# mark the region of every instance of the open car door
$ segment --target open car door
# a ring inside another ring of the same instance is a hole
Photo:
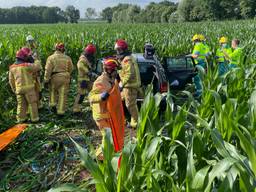
[[[165,57],[164,60],[163,65],[165,69],[167,78],[170,85],[171,89],[176,90],[184,90],[186,86],[188,83],[192,83],[192,78],[197,74],[194,72],[194,68],[195,64],[194,59],[190,56],[181,56],[177,57]]]

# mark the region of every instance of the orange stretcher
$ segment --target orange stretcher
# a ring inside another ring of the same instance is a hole
[[[123,148],[124,144],[125,126],[125,119],[122,101],[119,89],[119,86],[117,82],[116,83],[112,89],[109,93],[110,95],[107,101],[107,108],[110,115],[111,127],[113,140],[114,144],[115,152],[120,152]]]
[[[27,127],[29,125],[25,124],[19,124],[15,125],[16,126],[10,128],[4,132],[0,134],[0,151],[1,151],[17,138]]]

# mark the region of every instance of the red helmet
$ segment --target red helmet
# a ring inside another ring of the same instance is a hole
[[[31,49],[27,48],[28,47],[24,47],[22,48],[16,52],[16,58],[18,58],[24,60],[29,56],[33,54],[32,53]]]
[[[115,45],[115,49],[119,49],[126,50],[128,49],[128,44],[125,40],[121,39],[117,40]]]
[[[61,50],[61,51],[65,49],[65,47],[64,43],[56,43],[55,48],[57,50]]]
[[[103,67],[106,69],[112,70],[112,71],[116,70],[118,66],[118,62],[113,58],[106,58],[108,59],[104,59],[103,62]]]
[[[88,44],[86,48],[84,50],[85,54],[92,55],[96,53],[96,49],[95,45],[91,44]]]

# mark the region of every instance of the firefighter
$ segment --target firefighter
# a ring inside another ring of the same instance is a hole
[[[138,65],[135,59],[128,50],[128,45],[126,41],[121,39],[116,41],[115,48],[119,62],[120,64],[121,62],[121,70],[119,71],[119,75],[121,80],[120,85],[120,89],[122,92],[122,97],[124,98],[125,104],[131,116],[131,121],[129,125],[132,129],[137,127],[138,119],[138,115],[137,98],[141,84],[141,80]]]
[[[55,111],[57,110],[57,114],[60,116],[64,115],[66,109],[66,105],[67,97],[69,90],[69,86],[71,79],[71,74],[73,69],[73,65],[72,61],[70,57],[64,54],[65,50],[65,47],[63,43],[57,43],[55,46],[55,50],[54,54],[48,57],[45,68],[44,83],[45,81],[45,88],[49,87],[50,93],[50,100],[49,104],[52,110]]]
[[[240,40],[236,39],[233,39],[232,42],[232,46],[233,52],[229,54],[224,50],[223,52],[225,56],[229,61],[229,69],[236,68],[240,63],[242,57],[243,51],[241,47],[240,46]]]
[[[37,63],[33,64],[34,63],[30,63],[32,55],[32,51],[28,48],[26,47],[22,47],[16,54],[16,62],[12,65],[10,66],[9,73],[9,83],[13,92],[16,94],[17,100],[17,119],[18,123],[21,123],[27,121],[27,111],[28,111],[30,115],[30,121],[35,122],[39,121],[37,101],[37,95],[34,82],[33,80],[33,76],[32,74],[37,72],[40,70],[41,66]]]
[[[77,64],[78,72],[78,80],[77,91],[78,93],[73,107],[73,111],[75,114],[79,114],[81,111],[81,104],[82,104],[86,94],[91,90],[93,81],[91,74],[90,76],[92,69],[92,67],[95,63],[95,58],[96,48],[93,44],[89,44],[84,50],[83,54],[81,56]]]
[[[228,38],[226,37],[221,37],[219,40],[220,47],[221,48],[217,49],[216,53],[216,57],[218,66],[218,70],[219,76],[221,76],[225,74],[228,70],[228,61],[225,56],[223,52],[224,50],[229,56],[232,52],[232,49],[229,47],[227,43],[228,43]]]
[[[110,119],[110,114],[108,113],[107,106],[107,98],[108,100],[110,90],[113,88],[117,74],[117,72],[118,62],[114,59],[108,58],[110,59],[105,59],[103,62],[103,72],[96,80],[93,84],[92,90],[90,91],[89,95],[89,99],[92,109],[93,115],[93,119],[94,119],[102,134],[102,138],[104,138],[105,129],[107,128],[111,128]],[[96,156],[102,158],[102,152],[101,147],[99,147],[96,152]],[[103,139],[102,141],[102,145],[104,143]]]
[[[207,68],[206,59],[207,53],[205,49],[205,47],[201,40],[200,35],[196,34],[195,34],[192,39],[192,40],[194,44],[193,53],[192,51],[192,56],[195,60],[196,68],[202,67],[200,68],[205,69]],[[196,90],[194,96],[197,97],[201,96],[202,92],[202,82],[200,78],[199,74],[198,74],[193,78]]]
[[[38,99],[38,107],[40,110],[43,106],[42,97],[42,93],[41,76],[41,70],[33,74],[35,85],[37,95]],[[32,35],[28,35],[26,38],[26,46],[31,49],[33,58],[34,61],[31,63],[37,63],[41,65],[41,63],[38,55],[37,48],[35,42],[35,41]]]

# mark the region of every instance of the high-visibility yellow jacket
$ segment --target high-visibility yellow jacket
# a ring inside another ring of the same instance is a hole
[[[97,78],[93,85],[93,87],[88,96],[92,109],[93,116],[94,120],[110,119],[110,116],[107,109],[107,102],[101,100],[101,94],[104,92],[109,92],[112,88],[114,84],[108,76],[107,73],[103,72],[102,75]]]
[[[232,52],[232,49],[228,47],[229,48],[225,48],[221,49],[222,48],[217,49],[216,55],[217,57],[217,61],[218,63],[222,63],[226,61],[228,59],[226,59],[224,54],[223,51],[224,50],[229,56]]]
[[[141,85],[141,81],[139,69],[138,65],[134,57],[132,56],[126,56],[121,62],[121,71],[120,69],[119,74],[123,87],[126,88],[139,88]]]
[[[206,53],[207,49],[206,51],[205,46],[203,43],[199,42],[197,43],[196,43],[193,50],[192,55],[198,55],[197,59],[196,57],[195,59],[195,63],[197,64],[202,62],[206,62]]]
[[[204,47],[204,50],[205,54],[207,57],[210,56],[211,52],[209,45],[205,43],[203,43]]]
[[[70,78],[71,73],[73,69],[73,64],[71,58],[68,56],[59,51],[55,51],[55,52],[53,55],[49,56],[46,63],[45,70],[44,80],[45,82],[49,82],[51,78],[51,76],[56,74],[57,75],[64,76],[68,78]]]
[[[82,57],[81,55],[77,64],[78,72],[78,82],[85,81],[83,80],[87,81],[90,81],[89,73],[91,69],[91,64],[88,60],[83,54]]]
[[[242,48],[239,47],[235,49],[230,55],[230,63],[232,64],[236,64],[237,66],[240,62],[242,55]]]
[[[35,73],[39,71],[41,67],[41,65],[37,63],[31,64],[33,63],[22,63],[20,64],[14,64],[10,66],[9,71],[9,83],[14,93],[19,94],[23,94],[27,93],[33,89],[35,88],[33,73]]]

